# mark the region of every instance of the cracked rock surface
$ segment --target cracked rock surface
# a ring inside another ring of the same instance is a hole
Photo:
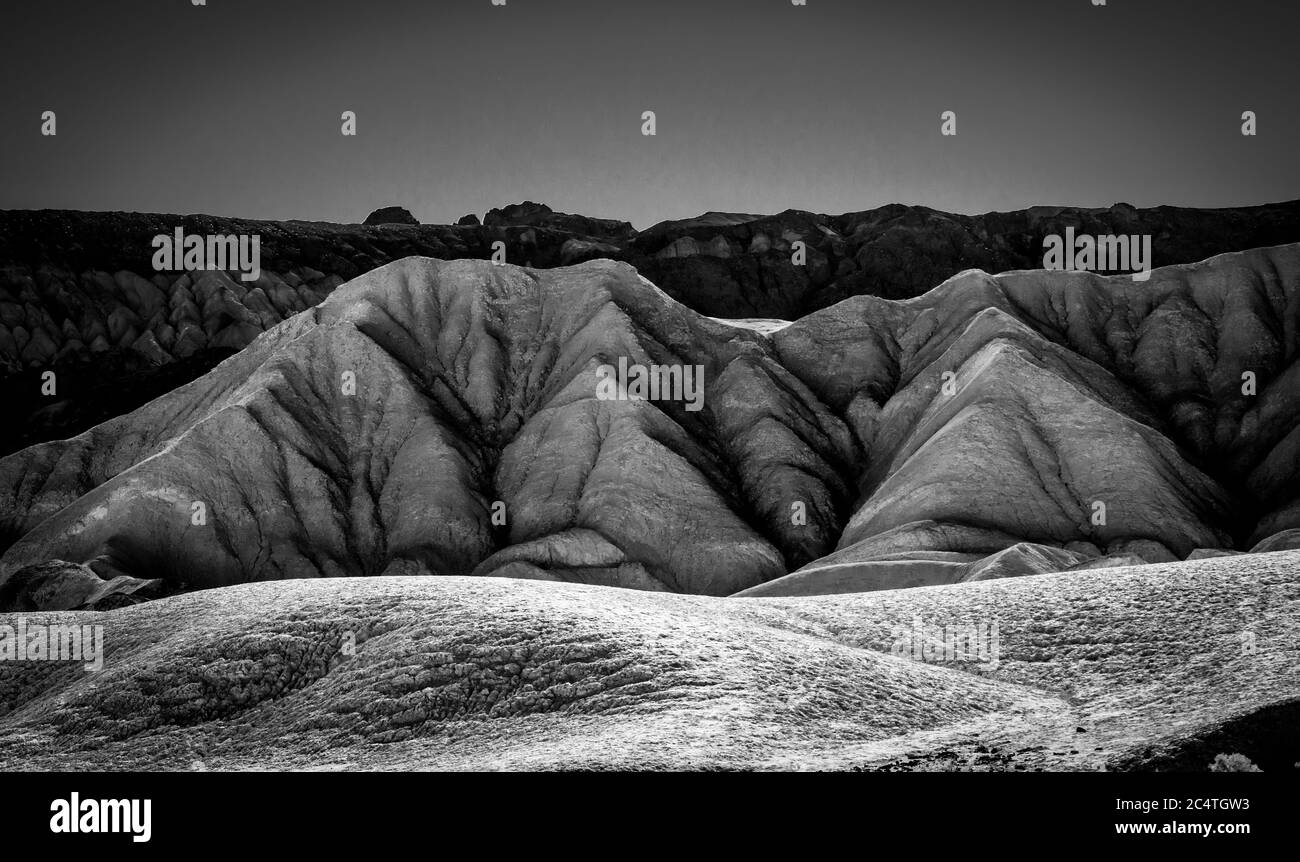
[[[492,578],[360,578],[244,584],[109,611],[26,614],[26,625],[103,625],[104,666],[93,673],[72,662],[0,662],[0,769],[948,769],[995,770],[1204,769],[1225,744],[1268,770],[1289,768],[1300,756],[1293,728],[1300,681],[1300,552],[1280,552],[817,598],[718,598]],[[981,654],[925,654],[912,632],[975,626],[987,636],[996,622],[996,637]]]

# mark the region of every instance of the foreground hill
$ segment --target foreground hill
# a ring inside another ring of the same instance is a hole
[[[548,270],[413,257],[382,267],[334,291],[323,303],[276,326],[204,377],[75,438],[33,447],[0,461],[0,609],[101,606],[100,580],[113,583],[113,601],[259,580],[388,574],[485,575],[567,581],[722,596],[753,588],[766,595],[875,590],[1242,551],[1292,549],[1300,538],[1300,244],[1245,252],[1154,272],[1148,282],[1078,273],[962,273],[915,300],[857,297],[786,326],[734,325],[699,315],[665,295],[626,264],[604,261]],[[679,365],[701,375],[700,400],[605,400],[600,393],[601,365]]]
[[[1288,552],[816,599],[713,599],[573,585],[476,578],[395,578],[263,583],[224,588],[104,613],[28,614],[27,624],[104,625],[105,662],[99,673],[68,662],[0,662],[0,769],[325,769],[740,769],[1205,770],[1218,753],[1243,753],[1267,772],[1291,772],[1300,755],[1300,651],[1300,553]],[[994,625],[998,628],[984,661],[914,660],[917,628]]]
[[[604,257],[630,263],[669,295],[695,310],[714,317],[795,319],[853,296],[914,297],[963,270],[977,268],[991,273],[1043,267],[1043,237],[1071,228],[1082,234],[1150,235],[1155,266],[1192,263],[1223,253],[1300,241],[1300,202],[1228,209],[1035,207],[1024,211],[966,216],[899,204],[835,216],[791,210],[774,215],[712,213],[636,231],[628,223],[561,213],[528,201],[450,226],[385,223],[354,225],[155,214],[52,211],[0,211],[0,391],[17,414],[0,439],[0,453],[85,430],[202,373],[287,317],[315,305],[345,281],[407,256],[488,259],[499,241],[509,263],[545,269]],[[259,235],[262,275],[251,283],[222,272],[155,272],[151,239],[179,228],[188,234]],[[40,369],[60,370],[58,395],[40,395]],[[807,261],[796,266],[791,255],[797,241],[805,245]]]

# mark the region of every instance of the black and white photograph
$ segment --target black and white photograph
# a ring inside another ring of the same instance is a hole
[[[805,787],[727,785],[760,798],[850,793],[884,820],[916,816],[903,797],[960,797],[967,817],[1016,819],[1061,841],[1226,852],[1289,836],[1265,825],[1268,805],[1293,807],[1300,751],[1300,5],[1259,0],[475,0],[13,0],[0,13],[0,750],[3,820],[51,847],[196,850],[210,795],[298,806],[348,778],[399,802],[522,791],[506,773],[544,773],[557,799],[650,793],[644,773],[671,773],[683,808],[726,791],[699,773],[816,773]],[[622,773],[618,791],[576,773]]]

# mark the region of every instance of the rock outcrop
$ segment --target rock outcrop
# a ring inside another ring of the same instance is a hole
[[[530,201],[526,201],[520,204],[489,210],[483,220],[483,225],[490,227],[503,227],[523,225],[547,228],[583,236],[615,241],[627,241],[637,233],[629,222],[555,212],[548,206]]]
[[[176,590],[161,580],[143,580],[122,575],[103,577],[90,566],[58,560],[52,561],[20,569],[7,579],[0,590],[0,607],[19,612],[42,610],[108,610],[164,597]]]
[[[374,210],[362,224],[367,225],[399,225],[418,226],[419,222],[408,210],[399,206],[391,206]]]

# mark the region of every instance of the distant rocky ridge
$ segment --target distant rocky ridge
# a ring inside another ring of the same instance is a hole
[[[479,575],[566,581],[713,595],[802,595],[935,584],[1300,547],[1300,243],[1156,270],[1147,282],[1081,273],[966,271],[910,301],[857,296],[788,325],[756,326],[713,320],[678,304],[623,262],[599,261],[545,271],[469,260],[402,259],[356,279],[315,307],[277,325],[205,376],[74,439],[35,446],[0,461],[0,590],[21,579],[19,602],[57,593],[61,574],[80,590],[85,568],[144,594],[271,579],[380,574]],[[706,381],[704,409],[693,413],[678,401],[600,400],[596,368],[619,361],[702,366]],[[207,522],[193,523],[194,503],[202,503]]]
[[[669,295],[702,314],[718,317],[796,319],[852,296],[911,297],[970,267],[992,272],[1042,267],[1042,237],[1069,228],[1096,234],[1152,234],[1155,265],[1191,263],[1222,253],[1300,241],[1300,202],[1230,209],[1038,207],[1018,212],[965,216],[900,205],[831,217],[792,210],[773,216],[709,213],[697,218],[665,222],[639,232],[625,222],[559,213],[529,201],[488,212],[482,225],[471,215],[454,226],[391,223],[415,219],[399,207],[380,208],[367,219],[385,224],[347,225],[300,221],[274,222],[200,216],[60,211],[0,211],[0,391],[22,410],[0,435],[0,453],[79,432],[105,417],[92,391],[113,390],[121,413],[158,394],[154,369],[181,362],[165,379],[191,379],[283,320],[317,303],[345,281],[412,254],[443,259],[490,258],[494,242],[504,242],[508,262],[546,269],[605,257],[630,263]],[[261,237],[262,277],[251,283],[221,272],[154,272],[150,239],[179,228],[190,234],[256,234]],[[39,385],[41,369],[67,370],[58,395],[27,404]],[[790,262],[795,240],[807,244],[807,265]]]
[[[490,210],[483,219],[483,225],[491,227],[536,226],[571,233],[581,237],[588,237],[622,243],[630,240],[638,233],[629,222],[606,219],[598,219],[556,212],[543,204],[527,201],[521,204]]]

